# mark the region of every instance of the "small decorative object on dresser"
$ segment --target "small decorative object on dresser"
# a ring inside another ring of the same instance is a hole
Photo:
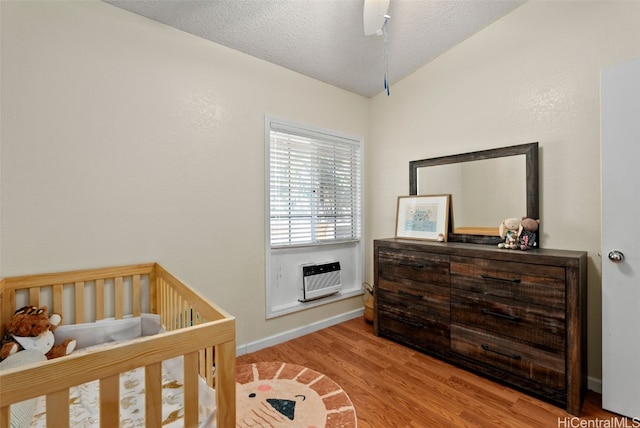
[[[505,249],[516,249],[518,245],[519,234],[522,227],[520,219],[514,217],[512,218],[508,218],[503,220],[499,226],[499,234],[503,242],[498,244],[498,248]]]
[[[518,237],[518,245],[519,249],[524,250],[532,249],[537,247],[537,231],[541,220],[523,217],[521,221],[521,228],[520,233]]]
[[[586,252],[543,249],[528,251],[503,251],[492,245],[483,245],[403,240],[397,239],[374,240],[374,334],[389,338],[529,393],[564,408],[571,414],[579,415],[586,388]]]

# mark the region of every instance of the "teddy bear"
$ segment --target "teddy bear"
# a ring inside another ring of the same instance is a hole
[[[47,306],[38,307],[32,306],[25,306],[15,311],[6,328],[6,332],[2,338],[0,352],[0,361],[21,350],[36,350],[43,353],[48,359],[52,359],[70,354],[76,347],[76,339],[68,339],[58,345],[54,344],[55,340],[53,332],[63,319],[57,314],[47,315],[48,310]]]
[[[503,220],[499,227],[499,232],[500,236],[504,241],[498,244],[498,248],[505,249],[518,249],[518,239],[521,228],[521,220],[517,218],[513,217],[514,218],[508,218]]]
[[[537,247],[537,232],[540,224],[540,220],[526,217],[523,217],[521,221],[521,231],[518,238],[518,248],[522,250],[526,250],[531,249]]]

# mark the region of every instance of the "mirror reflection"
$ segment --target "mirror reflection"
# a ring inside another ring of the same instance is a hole
[[[436,194],[451,194],[452,219],[451,220],[453,233],[462,234],[476,234],[498,236],[498,224],[505,218],[523,216],[527,213],[526,186],[526,163],[525,155],[479,160],[417,168],[417,195]]]

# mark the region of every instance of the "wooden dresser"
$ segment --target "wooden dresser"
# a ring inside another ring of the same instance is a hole
[[[393,239],[374,240],[374,272],[375,278],[374,333],[389,338],[514,387],[565,408],[570,414],[579,415],[586,387],[586,252],[539,249],[529,251],[505,250],[486,245]]]

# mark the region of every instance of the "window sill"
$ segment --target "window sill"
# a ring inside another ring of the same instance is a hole
[[[304,302],[297,301],[272,307],[267,309],[266,319],[270,319],[304,310],[339,301],[347,299],[364,294],[364,289],[360,286],[351,286],[353,287],[346,288],[335,294],[315,300]]]

